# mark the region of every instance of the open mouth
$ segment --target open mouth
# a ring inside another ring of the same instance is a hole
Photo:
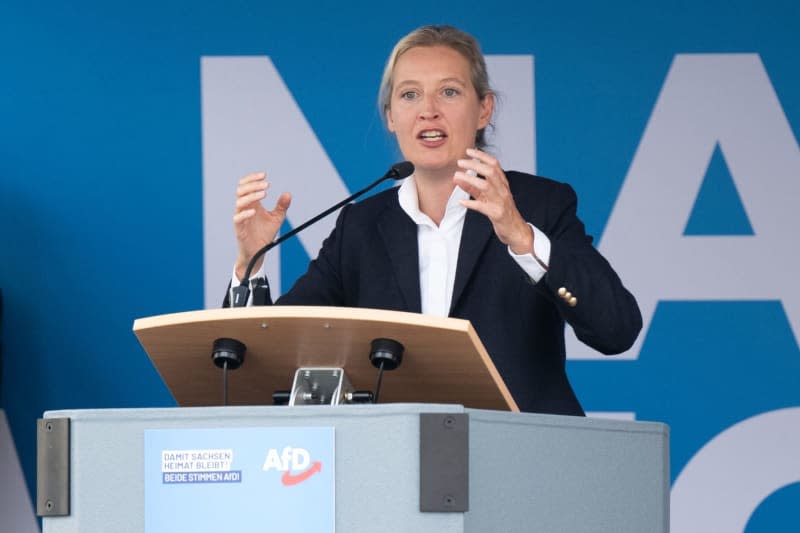
[[[418,134],[418,138],[422,140],[431,142],[440,141],[446,138],[447,136],[443,131],[439,130],[424,130]]]

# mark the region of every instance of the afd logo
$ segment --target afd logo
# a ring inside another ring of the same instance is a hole
[[[322,464],[320,461],[311,461],[310,453],[305,449],[286,446],[281,450],[272,447],[268,452],[263,467],[263,471],[276,471],[283,472],[281,479],[281,483],[285,486],[291,486],[299,484],[307,480],[315,474],[321,472]]]

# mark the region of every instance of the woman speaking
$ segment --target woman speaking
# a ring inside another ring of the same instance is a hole
[[[607,261],[596,251],[576,214],[577,201],[574,191],[566,184],[502,168],[500,162],[486,151],[484,133],[493,116],[495,100],[480,47],[471,35],[450,26],[426,26],[409,33],[396,44],[387,62],[381,82],[379,104],[388,129],[394,134],[404,158],[412,162],[415,170],[401,185],[342,209],[334,229],[304,275],[275,304],[348,306],[408,311],[470,320],[521,410],[534,412],[584,415],[565,373],[564,323],[570,323],[580,341],[605,354],[621,353],[632,345],[642,326],[638,305]],[[272,211],[261,206],[270,186],[265,173],[251,173],[240,180],[233,219],[239,249],[233,282],[238,285],[253,254],[276,237],[291,202],[289,193],[280,194]]]

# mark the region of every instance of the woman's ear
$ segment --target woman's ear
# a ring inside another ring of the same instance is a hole
[[[480,107],[478,127],[479,130],[486,128],[489,124],[493,115],[495,103],[495,97],[494,93],[487,93],[480,103]]]
[[[386,122],[388,130],[393,133],[395,132],[394,122],[392,118],[391,108],[387,107],[385,111]]]

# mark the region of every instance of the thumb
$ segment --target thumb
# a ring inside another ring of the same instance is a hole
[[[276,202],[274,210],[277,215],[284,216],[289,207],[291,203],[291,194],[287,192],[283,192],[279,197]]]

